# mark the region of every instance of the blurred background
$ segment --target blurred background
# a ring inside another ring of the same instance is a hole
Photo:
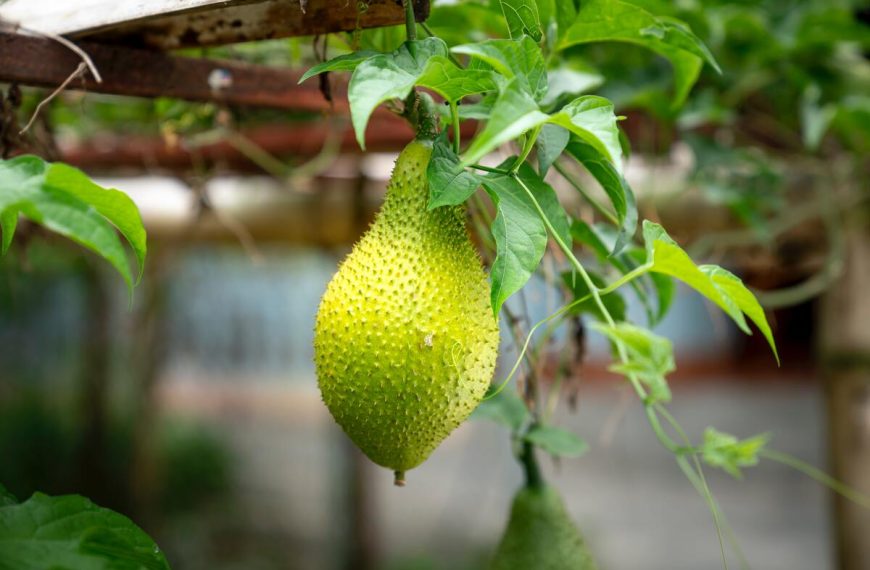
[[[391,473],[366,461],[336,426],[319,398],[312,360],[313,322],[324,287],[380,204],[393,161],[409,132],[387,117],[371,127],[383,136],[365,156],[346,143],[347,120],[338,113],[291,112],[66,92],[43,110],[26,144],[43,156],[66,161],[135,199],[150,235],[146,272],[131,301],[122,282],[95,257],[33,226],[22,226],[10,253],[0,261],[0,479],[15,495],[79,493],[131,517],[156,538],[177,570],[426,570],[483,568],[504,527],[511,499],[523,480],[505,428],[482,420],[465,423],[420,467],[409,473],[407,488],[393,488]],[[671,410],[694,437],[710,425],[742,437],[769,432],[773,447],[833,473],[868,493],[870,456],[870,237],[867,202],[870,191],[870,8],[849,2],[649,2],[634,3],[684,20],[706,41],[724,69],[720,76],[705,68],[685,106],[675,109],[670,65],[639,47],[609,43],[571,48],[563,78],[615,100],[631,150],[627,171],[643,217],[660,221],[697,261],[723,264],[761,292],[783,360],[778,368],[760,334],[748,338],[696,294],[683,288],[657,332],[673,340],[677,360]],[[559,462],[541,459],[604,570],[695,570],[721,567],[716,531],[706,505],[651,433],[641,407],[620,378],[605,371],[611,360],[605,342],[589,334],[555,421],[590,443],[586,456]],[[776,570],[870,569],[870,519],[809,478],[780,464],[763,462],[738,480],[716,471],[708,477],[752,568]],[[326,45],[299,38],[184,50],[181,54],[305,69],[323,48],[339,54],[349,39],[336,35]],[[462,30],[501,31],[490,6],[435,2],[427,25],[452,44],[468,41]],[[508,305],[536,320],[546,315],[553,292],[535,279]],[[404,38],[400,28],[355,32],[360,46],[389,51]],[[571,216],[591,220],[592,214],[571,187],[552,181]],[[13,112],[27,118],[47,92],[28,88]],[[517,347],[504,333],[497,380],[513,365]],[[629,296],[629,312],[643,323],[643,306]]]

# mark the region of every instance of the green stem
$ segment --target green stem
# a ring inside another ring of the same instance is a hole
[[[416,21],[412,1],[414,0],[403,0],[404,9],[405,15],[406,37],[408,41],[413,41],[417,39],[416,28]]]
[[[556,161],[553,166],[569,183],[572,186],[577,190],[590,205],[611,223],[618,227],[621,225],[617,217],[586,190],[560,162]]]
[[[523,441],[521,452],[518,458],[523,468],[526,479],[526,486],[530,488],[541,488],[544,484],[544,480],[539,465],[535,456],[535,452],[534,447],[531,442]]]
[[[826,486],[843,497],[865,508],[870,509],[870,497],[867,496],[835,479],[817,468],[799,459],[787,454],[771,450],[764,449],[759,452],[760,456],[780,463],[797,470]]]
[[[521,153],[513,165],[510,171],[511,173],[515,173],[525,161],[532,149],[541,129],[541,126],[537,126],[532,130],[530,134],[526,136]]]
[[[532,192],[518,176],[514,175],[515,179],[525,191],[532,202],[550,234],[580,275],[588,289],[594,301],[609,327],[615,327],[615,322],[603,302],[599,288],[594,283],[585,269],[576,257],[571,249],[561,238],[555,230]],[[628,373],[628,378],[634,389],[642,401],[646,400],[647,394],[636,375]],[[627,364],[629,359],[624,344],[620,341],[615,341],[614,344],[621,362]]]
[[[486,166],[478,164],[473,164],[469,166],[472,167],[471,168],[487,172],[505,175],[510,175],[509,171],[501,169]]]
[[[600,289],[600,294],[608,294],[614,291],[623,285],[650,271],[653,265],[651,262],[640,266],[627,273],[614,282],[604,288]]]
[[[450,105],[452,122],[453,138],[453,147],[455,154],[459,155],[460,151],[461,136],[460,135],[460,120],[456,102],[451,100]]]

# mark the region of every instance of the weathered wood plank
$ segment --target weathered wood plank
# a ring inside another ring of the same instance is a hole
[[[821,309],[819,346],[822,365],[825,373],[831,457],[834,476],[865,496],[870,496],[870,325],[870,299],[867,285],[870,280],[870,235],[866,223],[867,211],[855,211],[851,224],[846,228],[848,252],[842,277],[824,296]],[[843,570],[865,570],[870,567],[870,510],[837,495],[835,502],[838,566]]]
[[[271,67],[175,56],[149,50],[118,47],[89,42],[79,42],[79,46],[90,55],[103,78],[103,83],[96,83],[89,74],[72,82],[68,88],[112,94],[146,97],[166,96],[192,101],[221,102],[237,105],[245,105],[318,112],[329,109],[329,104],[320,92],[316,80],[297,85],[300,72]],[[16,82],[26,85],[56,88],[76,69],[81,60],[77,55],[54,41],[42,38],[0,32],[0,82]],[[340,112],[346,109],[346,99],[342,97],[343,85],[338,83],[335,90],[335,105]]]
[[[82,38],[167,49],[234,43],[292,36],[311,35],[398,24],[404,21],[403,4],[394,0],[369,0],[363,4],[347,0],[151,0],[147,2],[128,2],[113,0],[8,0],[0,5],[0,18],[40,31]],[[416,17],[421,21],[428,16],[429,0],[414,0]]]

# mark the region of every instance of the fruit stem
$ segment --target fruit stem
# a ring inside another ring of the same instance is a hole
[[[416,22],[412,0],[403,0],[403,4],[405,15],[406,36],[407,40],[412,41],[417,40],[416,29]]]
[[[544,480],[539,465],[535,456],[535,449],[532,443],[528,441],[522,441],[522,449],[518,459],[523,467],[526,479],[526,487],[531,488],[538,488],[544,486]]]
[[[433,141],[436,135],[436,123],[434,114],[432,110],[434,104],[429,96],[424,93],[422,94],[412,89],[405,101],[405,107],[402,114],[411,124],[415,131],[417,140]]]
[[[406,485],[405,476],[405,472],[397,469],[394,473],[394,485],[399,487],[403,487]]]

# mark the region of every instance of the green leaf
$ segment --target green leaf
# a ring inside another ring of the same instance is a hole
[[[525,440],[544,450],[552,455],[568,457],[578,457],[586,453],[588,449],[588,444],[573,433],[566,430],[550,426],[535,425],[524,437]]]
[[[567,146],[567,152],[583,165],[601,186],[613,205],[620,227],[610,255],[617,255],[633,237],[637,226],[638,215],[635,198],[632,190],[626,181],[613,164],[595,147],[584,142],[575,140]]]
[[[0,508],[10,505],[17,504],[18,502],[17,498],[10,492],[0,483]]]
[[[498,314],[503,303],[513,294],[523,287],[536,269],[545,252],[547,243],[547,229],[535,205],[536,201],[559,236],[570,236],[570,229],[567,217],[552,188],[542,180],[528,165],[523,164],[517,174],[529,189],[531,196],[516,179],[510,176],[495,174],[482,177],[480,181],[498,209],[491,230],[496,243],[496,256],[490,274],[492,280],[491,301],[494,313]],[[517,160],[513,157],[502,163],[501,168],[508,167]]]
[[[610,101],[602,97],[590,95],[584,95],[576,99],[551,116],[549,121],[565,128],[572,132],[581,140],[595,149],[613,164],[617,172],[622,173],[622,150],[619,140],[619,131],[613,105]]]
[[[406,41],[394,52],[387,54],[379,54],[362,61],[356,68],[349,83],[348,92],[352,121],[358,142],[365,150],[365,131],[369,118],[376,107],[383,102],[394,98],[403,99],[408,95],[425,69],[430,59],[435,56],[447,56],[447,45],[438,38],[431,37],[423,40]]]
[[[616,0],[583,0],[574,23],[565,34],[559,45],[561,50],[576,44],[605,41],[616,41],[633,43],[651,50],[667,58],[674,67],[676,90],[673,107],[680,106],[694,83],[704,61],[720,72],[719,66],[709,51],[684,23],[671,18],[657,18],[642,8],[629,3]]]
[[[126,517],[110,510],[99,507],[83,497],[71,496],[49,497],[39,492],[23,503],[0,507],[0,570],[43,570],[47,569],[82,570],[169,570],[166,558],[151,538]]]
[[[54,163],[49,167],[45,181],[46,185],[72,195],[96,209],[99,213],[116,227],[126,239],[132,248],[137,260],[140,279],[144,268],[144,263],[147,250],[146,233],[138,209],[133,201],[124,193],[118,190],[102,188],[96,184],[82,171],[62,163]]]
[[[625,321],[627,308],[624,298],[615,291],[601,297],[604,307],[615,321]],[[571,290],[573,301],[583,299],[590,295],[590,291],[583,279],[573,272],[564,272],[561,277],[566,286]],[[592,297],[572,307],[570,313],[576,315],[587,313],[592,315],[601,322],[606,321],[597,304]],[[590,278],[598,288],[607,285],[602,277],[587,269]]]
[[[537,155],[539,170],[542,175],[546,174],[550,167],[566,148],[570,138],[570,132],[559,126],[552,123],[543,125],[536,141]]]
[[[432,156],[428,165],[427,174],[429,182],[429,198],[428,209],[433,209],[440,206],[457,205],[466,201],[481,184],[481,177],[463,168],[459,161],[444,133],[441,134],[434,143]]]
[[[522,400],[512,390],[501,390],[496,396],[483,400],[470,416],[474,420],[483,419],[493,421],[509,428],[513,431],[517,431],[526,423],[530,416],[529,412]]]
[[[524,133],[546,122],[549,117],[539,109],[538,105],[529,93],[521,87],[521,83],[517,78],[513,78],[506,85],[493,106],[490,118],[482,132],[475,138],[466,150],[463,156],[462,164],[466,166],[476,163],[484,156],[499,146],[517,138]]]
[[[719,266],[711,265],[703,265],[698,268],[708,276],[717,287],[723,296],[734,302],[740,311],[746,315],[760,330],[769,344],[778,362],[779,359],[772,332],[763,309],[756,298],[737,276]]]
[[[576,70],[569,67],[561,67],[548,71],[548,91],[546,96],[542,99],[541,104],[546,107],[558,104],[568,97],[573,98],[598,87],[604,83],[604,77],[600,74]]]
[[[592,249],[600,262],[611,265],[623,275],[646,262],[646,252],[642,249],[632,247],[619,254],[611,255],[618,238],[618,232],[613,226],[603,223],[591,225],[576,219],[572,224],[571,233],[575,241]],[[667,275],[649,273],[629,282],[629,286],[633,289],[644,308],[648,321],[651,326],[659,322],[669,308],[674,292],[673,282]],[[656,294],[658,303],[654,306],[649,295]]]
[[[647,330],[628,323],[618,323],[612,326],[602,323],[592,323],[591,327],[614,342],[621,342],[627,351],[628,363],[618,363],[611,366],[610,370],[627,376],[633,375],[648,388],[647,403],[669,402],[671,398],[671,393],[665,376],[675,369],[672,345],[670,341]]]
[[[743,285],[741,280],[729,272],[716,266],[703,266],[699,268],[674,240],[670,238],[663,228],[658,224],[645,220],[643,224],[643,233],[647,256],[647,262],[651,264],[651,271],[672,276],[682,281],[712,301],[731,317],[741,330],[748,334],[752,334],[744,318],[744,313],[757,325],[769,343],[778,363],[779,359],[772,333],[763,311],[752,293]]]
[[[709,426],[705,431],[703,444],[700,449],[703,460],[710,466],[721,468],[736,478],[742,478],[741,467],[748,467],[757,465],[759,461],[759,455],[769,441],[769,435],[763,434],[741,440],[732,435],[718,431]]]
[[[537,6],[535,0],[500,0],[500,5],[506,21],[511,39],[516,39],[520,38],[525,34],[532,37],[536,42],[540,41],[542,36],[541,27]]]
[[[546,67],[542,53],[538,45],[530,38],[526,36],[517,40],[498,39],[457,46],[451,49],[452,53],[468,55],[472,58],[470,66],[477,60],[487,65],[508,79],[516,79],[519,86],[529,94],[536,101],[540,101],[546,96],[548,88],[548,79]]]
[[[541,208],[557,235],[566,246],[571,244],[570,221],[565,211],[558,200],[555,190],[527,163],[522,163],[515,174],[530,190],[535,200]],[[502,163],[501,168],[506,168],[517,160],[515,156]]]
[[[350,71],[355,70],[358,65],[364,61],[381,53],[373,50],[362,50],[338,56],[332,59],[313,66],[304,73],[298,82],[300,84],[311,77],[329,71]]]
[[[416,85],[430,89],[441,95],[448,102],[454,103],[469,95],[498,90],[501,77],[491,71],[475,69],[467,69],[459,67],[446,57],[438,55],[433,57],[429,60],[423,73],[416,81]]]
[[[35,156],[25,155],[6,161],[0,161],[0,225],[3,231],[3,243],[7,247],[13,236],[18,216],[23,216],[90,249],[104,258],[121,274],[130,289],[134,284],[125,250],[115,230],[120,230],[132,246],[141,270],[146,251],[145,232],[137,209],[130,199],[120,191],[103,189],[92,182],[80,171],[60,163],[50,164]]]

